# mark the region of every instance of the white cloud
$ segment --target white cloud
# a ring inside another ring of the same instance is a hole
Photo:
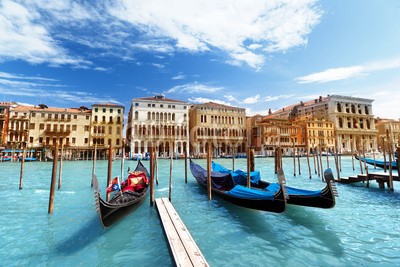
[[[157,63],[154,63],[151,65],[157,68],[161,69],[165,68],[165,65]]]
[[[252,97],[249,97],[243,100],[242,102],[245,104],[253,104],[258,102],[260,98],[260,95],[256,95]]]
[[[36,98],[44,101],[45,98],[61,102],[84,103],[90,104],[98,102],[105,102],[120,103],[113,98],[108,96],[100,97],[95,94],[81,91],[75,91],[70,89],[66,90],[65,89],[61,90],[60,88],[70,87],[60,83],[55,79],[44,77],[29,77],[18,74],[0,72],[0,95],[5,95],[23,97],[28,97],[30,101]]]
[[[177,75],[171,78],[173,80],[182,80],[186,79],[186,76],[180,73],[180,74]]]
[[[239,102],[234,96],[230,95],[224,95],[224,96],[228,101],[235,102]]]
[[[400,68],[400,57],[369,63],[364,65],[345,67],[333,68],[323,71],[296,78],[299,83],[324,83],[334,81],[350,79],[351,78],[362,75],[367,75],[372,72],[380,71],[384,70]]]
[[[167,38],[174,40],[176,48],[196,52],[201,52],[216,48],[227,53],[231,59],[226,62],[236,65],[243,61],[253,68],[260,68],[264,62],[264,55],[255,53],[249,50],[259,49],[263,48],[264,52],[285,51],[293,47],[307,44],[307,37],[313,27],[318,24],[322,13],[317,7],[315,0],[284,1],[244,0],[233,1],[228,0],[216,1],[198,0],[200,1],[170,0],[158,1],[123,0],[109,7],[109,13],[119,19],[128,22],[150,38]]]
[[[73,65],[80,64],[86,64],[87,61],[69,56],[66,50],[58,45],[49,32],[45,25],[38,23],[42,18],[40,14],[36,9],[32,9],[16,2],[4,0],[0,8],[0,61],[21,59],[34,64],[48,62],[53,65],[60,65],[69,64]]]
[[[191,93],[214,93],[223,89],[223,87],[216,87],[203,84],[202,84],[195,82],[196,83],[192,83],[181,85],[176,86],[164,92],[165,94],[172,93],[177,93],[175,92],[184,93],[182,92]]]
[[[209,102],[213,102],[219,104],[231,106],[231,104],[227,102],[217,99],[212,99],[201,97],[197,97],[195,98],[189,98],[188,101],[194,103],[200,103],[200,104]]]
[[[291,98],[295,96],[295,94],[289,94],[285,95],[281,95],[271,96],[266,96],[264,99],[265,102],[275,101],[281,99],[286,99]]]

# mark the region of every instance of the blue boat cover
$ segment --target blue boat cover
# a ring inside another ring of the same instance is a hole
[[[217,172],[226,173],[230,172],[236,184],[243,185],[247,185],[247,173],[241,170],[237,170],[233,172],[219,164],[212,161],[212,169]],[[321,190],[309,190],[301,189],[285,186],[289,195],[306,196],[322,196]],[[265,189],[272,193],[276,193],[280,188],[279,183],[270,183],[270,185]],[[251,172],[251,182],[257,184],[260,179],[261,179],[259,171]]]
[[[383,166],[385,165],[385,161],[383,160],[376,160],[374,161],[373,159],[361,157],[361,161],[364,161],[369,164],[373,165],[374,163],[375,161],[375,163]],[[397,161],[396,159],[392,161],[392,166],[393,168],[397,168]],[[386,166],[389,167],[389,162],[387,159],[386,164]]]
[[[322,195],[321,190],[309,190],[301,189],[285,186],[286,190],[289,195],[290,198],[290,195],[307,196],[320,196]],[[266,188],[265,189],[271,192],[275,192],[279,190],[280,187],[278,183],[272,183]]]
[[[212,162],[212,167],[213,171],[217,172],[226,173],[231,173],[233,180],[234,178],[235,184],[243,185],[247,185],[247,172],[237,169],[239,170],[232,171],[215,162]],[[252,171],[254,172],[250,172],[251,182],[252,183],[254,184],[258,184],[258,181],[261,179],[259,171]]]
[[[236,185],[234,188],[229,191],[225,192],[228,194],[239,198],[250,199],[257,199],[270,200],[274,200],[275,194],[275,193],[267,191],[265,191],[254,189],[239,185]]]

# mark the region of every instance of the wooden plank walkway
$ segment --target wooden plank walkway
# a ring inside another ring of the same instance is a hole
[[[384,183],[389,183],[389,174],[385,173],[369,173],[368,175],[366,174],[360,174],[356,176],[350,176],[347,178],[341,178],[340,180],[336,180],[336,182],[344,184],[348,184],[362,182],[367,182],[375,180],[379,185],[382,188],[384,188]],[[400,181],[400,180],[398,175],[392,175],[393,181]]]
[[[200,250],[193,239],[189,232],[176,211],[168,199],[169,198],[159,198],[155,200],[157,209],[164,229],[165,234],[170,246],[170,249],[173,255],[176,266],[209,266]]]

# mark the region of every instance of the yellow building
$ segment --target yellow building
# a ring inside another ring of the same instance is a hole
[[[0,147],[5,147],[7,143],[8,131],[9,115],[9,111],[12,104],[13,103],[5,102],[0,102]]]
[[[91,112],[91,120],[90,143],[92,147],[96,144],[99,149],[106,148],[110,145],[114,148],[117,153],[120,153],[123,146],[123,137],[122,133],[124,125],[124,108],[123,106],[111,103],[105,103],[101,104],[93,104]]]
[[[273,116],[284,119],[293,119],[305,116],[311,118],[324,119],[333,123],[335,130],[335,137],[338,142],[338,148],[341,153],[349,153],[359,145],[364,146],[368,149],[377,148],[376,136],[377,130],[375,129],[374,116],[372,110],[372,104],[373,100],[369,99],[355,97],[336,95],[329,95],[326,97],[320,97],[311,101],[303,102],[290,106],[281,109],[272,113]]]
[[[236,153],[246,153],[246,120],[245,109],[241,108],[224,105],[211,102],[208,103],[192,105],[189,114],[190,142],[190,151],[193,156],[202,157],[205,155],[208,142],[212,142],[213,156],[225,156],[232,155],[232,148],[234,148]]]
[[[388,145],[390,145],[392,149],[392,151],[396,151],[397,146],[400,144],[400,121],[398,120],[389,119],[377,118],[375,121],[375,126],[378,132],[377,135],[378,144],[378,148],[381,152],[383,150],[383,146],[385,146],[385,150],[387,151],[388,147]]]

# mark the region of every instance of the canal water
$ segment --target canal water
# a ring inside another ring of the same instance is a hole
[[[363,184],[347,185],[337,184],[339,196],[335,208],[327,210],[289,205],[284,214],[277,214],[246,209],[232,205],[216,197],[208,202],[205,190],[199,188],[188,169],[188,183],[184,182],[184,160],[173,160],[173,172],[172,203],[211,266],[400,266],[400,210],[400,182],[394,182],[394,192],[379,188],[376,182],[372,182],[370,188]],[[2,208],[0,214],[0,266],[174,266],[155,206],[150,208],[149,199],[133,213],[107,229],[102,229],[94,204],[93,190],[90,185],[92,161],[63,161],[63,177],[61,189],[55,191],[54,212],[48,216],[49,192],[52,168],[52,162],[25,162],[23,189],[19,190],[20,163],[0,162],[0,196]],[[325,185],[316,174],[311,159],[312,180],[309,177],[306,158],[301,158],[301,175],[293,176],[293,158],[283,158],[283,164],[288,185],[308,189],[321,189]],[[159,159],[159,183],[156,187],[155,197],[168,197],[169,169],[169,160]],[[254,163],[264,179],[276,181],[273,158],[257,158]],[[359,174],[360,168],[357,161],[353,170],[351,157],[342,157],[342,177]],[[107,161],[98,161],[96,171],[104,196],[107,174]],[[246,169],[246,159],[235,159],[235,168]],[[113,175],[120,175],[120,160],[113,161]],[[219,159],[215,161],[227,167],[232,168],[232,159]],[[137,163],[133,161],[126,161],[124,166],[133,169]],[[206,160],[194,160],[205,168]],[[330,158],[330,167],[334,166],[333,158]],[[324,158],[323,165],[328,166]],[[150,162],[144,161],[146,167]]]

